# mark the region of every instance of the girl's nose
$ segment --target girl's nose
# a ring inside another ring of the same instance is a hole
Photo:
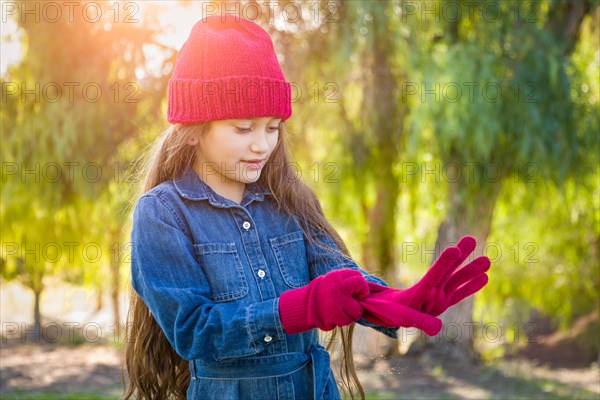
[[[269,151],[269,144],[267,138],[267,134],[266,129],[257,129],[253,136],[253,140],[250,148],[253,152],[262,153]]]

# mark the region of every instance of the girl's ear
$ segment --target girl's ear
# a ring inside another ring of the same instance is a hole
[[[193,135],[189,137],[187,141],[188,145],[192,146],[196,146],[198,143],[198,137],[195,135]]]

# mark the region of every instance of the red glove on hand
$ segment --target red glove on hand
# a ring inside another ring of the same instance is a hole
[[[279,304],[279,313],[284,330],[290,334],[302,332],[315,328],[319,328],[326,331],[331,330],[338,326],[348,325],[363,317],[363,308],[358,300],[366,298],[369,294],[369,288],[367,282],[359,271],[351,269],[339,269],[313,279],[307,286],[283,292],[280,297]]]
[[[436,334],[441,328],[441,320],[430,318],[440,315],[448,308],[481,289],[489,281],[486,272],[490,266],[489,258],[482,256],[474,260],[456,272],[456,270],[468,257],[475,249],[476,241],[472,236],[465,236],[454,246],[449,247],[444,250],[426,274],[417,284],[406,290],[390,288],[373,283],[369,283],[371,295],[361,302],[365,310],[365,319],[376,323],[387,322],[387,326],[413,326],[422,330],[430,336]],[[409,314],[406,307],[421,313],[419,314]],[[413,325],[402,325],[407,318]],[[389,323],[398,321],[395,325]]]
[[[399,327],[415,327],[423,331],[430,336],[438,334],[442,327],[442,322],[440,319],[409,307],[384,298],[380,293],[376,293],[361,301],[364,309],[364,313],[363,318],[368,321],[383,326],[396,328]],[[378,287],[388,288],[377,284],[369,283],[369,286],[374,285]]]

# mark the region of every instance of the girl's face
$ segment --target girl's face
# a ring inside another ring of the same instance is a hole
[[[281,118],[271,117],[221,120],[211,122],[204,134],[194,134],[188,140],[189,145],[197,145],[197,156],[194,168],[202,179],[219,194],[225,193],[240,199],[246,184],[257,181],[266,162],[277,145]]]

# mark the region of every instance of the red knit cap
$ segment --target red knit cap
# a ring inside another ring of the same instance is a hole
[[[232,15],[216,15],[203,18],[195,24],[189,36],[178,54],[173,74],[169,81],[167,118],[170,123],[178,123],[189,124],[213,120],[275,116],[287,120],[292,115],[291,96],[291,84],[287,82],[275,53],[271,38],[263,28],[251,21]]]

